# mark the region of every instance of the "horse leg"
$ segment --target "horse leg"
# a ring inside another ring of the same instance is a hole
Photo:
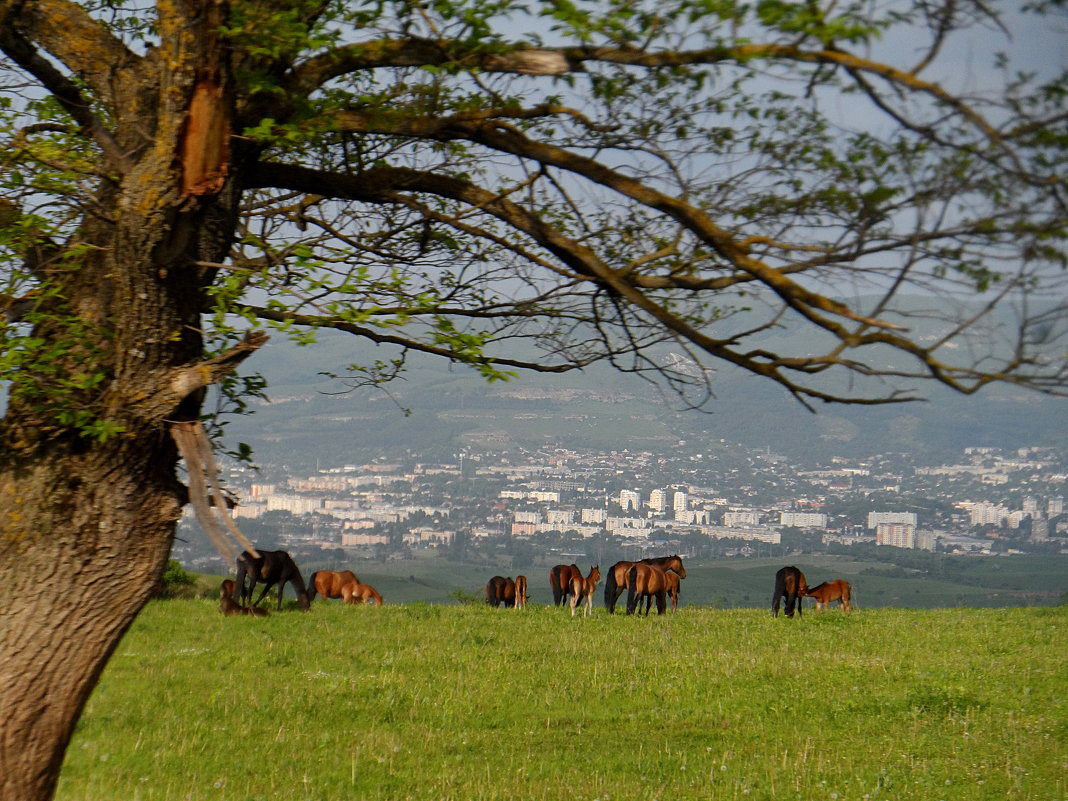
[[[265,582],[264,587],[257,600],[251,605],[258,606],[265,596],[274,585],[274,582]],[[250,590],[250,598],[252,593]]]
[[[577,599],[576,595],[572,594],[569,602],[570,608],[571,616],[574,617],[576,613]]]

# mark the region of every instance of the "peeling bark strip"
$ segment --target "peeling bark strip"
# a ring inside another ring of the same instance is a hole
[[[170,424],[171,433],[186,464],[189,481],[190,499],[198,521],[219,553],[231,564],[242,550],[248,551],[257,559],[258,553],[253,545],[238,528],[231,517],[217,477],[217,469],[212,453],[212,447],[202,425],[198,421],[174,422]],[[236,548],[219,525],[215,515],[221,519],[240,546]]]
[[[183,198],[215,194],[220,191],[229,170],[229,143],[231,132],[230,106],[224,81],[226,52],[217,34],[226,18],[226,4],[220,0],[207,0],[202,6],[193,26],[196,40],[203,43],[195,73],[193,92],[178,144],[178,155],[181,171],[181,194]]]

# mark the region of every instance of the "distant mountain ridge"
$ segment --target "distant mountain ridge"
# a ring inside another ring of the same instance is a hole
[[[345,387],[319,373],[383,357],[372,346],[347,335],[330,333],[314,346],[301,347],[275,339],[246,365],[268,379],[269,404],[256,404],[256,414],[230,420],[227,435],[251,445],[263,457],[313,455],[326,459],[373,455],[392,450],[452,453],[463,447],[540,446],[553,444],[576,447],[654,449],[681,440],[721,439],[751,448],[773,450],[795,458],[901,452],[933,455],[970,446],[1013,448],[1045,444],[1068,431],[1068,401],[1007,386],[994,386],[967,398],[932,383],[929,402],[871,406],[824,405],[813,415],[772,382],[725,367],[712,376],[716,397],[708,412],[678,411],[677,399],[659,393],[646,382],[603,365],[560,375],[523,375],[515,380],[488,384],[471,369],[426,356],[410,357],[410,371],[383,390],[366,389],[336,395]],[[663,358],[675,369],[697,369],[691,361],[669,350]]]

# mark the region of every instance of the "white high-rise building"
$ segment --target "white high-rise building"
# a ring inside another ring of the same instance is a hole
[[[867,520],[867,528],[874,529],[883,523],[911,525],[915,527],[918,523],[918,518],[916,513],[904,512],[869,512]]]
[[[737,511],[728,511],[723,514],[723,525],[727,527],[746,526],[757,526],[761,521],[762,513],[755,510],[741,510]]]
[[[666,507],[667,499],[667,494],[665,490],[659,489],[653,490],[650,494],[649,503],[650,508],[659,513],[663,513]]]
[[[827,524],[827,515],[823,513],[797,512],[782,512],[780,515],[780,525],[786,527],[809,528],[826,528]]]
[[[881,523],[876,526],[876,544],[908,548],[916,548],[916,526],[911,524],[893,523]]]
[[[688,495],[684,492],[678,491],[674,493],[673,500],[673,511],[676,513],[687,511],[688,507]]]
[[[629,490],[620,490],[619,495],[618,502],[623,511],[638,510],[640,503],[640,497],[637,492]]]

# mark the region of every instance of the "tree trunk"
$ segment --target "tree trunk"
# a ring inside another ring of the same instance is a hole
[[[34,801],[53,797],[65,751],[82,710],[112,652],[156,586],[167,559],[180,506],[175,493],[173,448],[158,435],[134,440],[140,447],[107,448],[111,453],[95,453],[76,458],[57,456],[31,464],[12,464],[0,474],[0,559],[5,577],[0,594],[3,616],[0,634],[0,798]]]
[[[95,126],[84,105],[70,104],[71,111],[100,148],[103,175],[76,231],[63,243],[51,243],[53,256],[38,275],[47,289],[33,322],[33,338],[46,344],[19,389],[10,393],[0,432],[0,800],[47,801],[55,791],[64,754],[85,703],[120,640],[159,584],[187,491],[177,477],[178,452],[169,430],[170,421],[198,419],[204,389],[235,367],[261,340],[254,338],[222,356],[204,362],[200,315],[206,307],[204,289],[213,277],[201,265],[224,261],[232,240],[239,191],[230,160],[232,106],[226,58],[216,36],[225,6],[215,0],[187,0],[161,8],[162,47],[140,58],[124,50],[71,5],[61,9],[112,55],[123,77],[96,81],[97,62],[80,66],[111,107],[110,132]],[[71,65],[88,57],[66,39],[66,27],[35,4],[18,4],[21,33],[45,41]],[[17,36],[3,41],[25,69],[50,75]],[[90,428],[94,420],[121,427],[121,433]]]
[[[255,348],[236,349],[238,357],[203,361],[198,319],[203,303],[195,259],[219,259],[230,244],[226,227],[205,224],[204,212],[218,213],[222,205],[218,197],[198,209],[131,213],[124,221],[115,203],[114,231],[83,231],[108,244],[63,277],[63,308],[101,337],[97,343],[71,343],[61,321],[38,324],[39,333],[71,347],[52,366],[99,371],[106,378],[95,391],[71,400],[84,400],[101,418],[121,424],[124,430],[101,441],[57,424],[38,399],[12,395],[0,431],[0,650],[0,799],[44,801],[54,794],[64,753],[83,707],[118,642],[155,590],[165,567],[186,492],[176,475],[178,453],[169,428],[170,420],[198,418],[203,389]]]

